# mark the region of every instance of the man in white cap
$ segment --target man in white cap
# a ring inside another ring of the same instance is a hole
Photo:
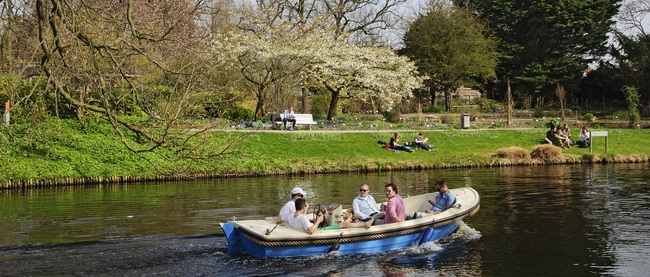
[[[295,201],[296,200],[302,198],[304,198],[306,194],[301,188],[297,187],[291,190],[291,198],[281,209],[279,215],[276,219],[276,221],[280,223],[284,221],[283,216],[287,215],[292,215],[296,212]]]

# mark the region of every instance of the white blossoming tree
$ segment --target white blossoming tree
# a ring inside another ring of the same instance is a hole
[[[288,21],[274,25],[251,25],[247,32],[229,35],[216,39],[217,49],[227,49],[232,58],[256,95],[257,103],[255,114],[257,119],[265,114],[265,106],[273,88],[283,84],[295,87],[305,86],[305,79],[315,80],[317,85],[321,85],[331,93],[331,100],[327,118],[331,120],[341,98],[348,98],[363,102],[376,100],[388,111],[400,100],[411,96],[411,91],[420,86],[422,82],[416,71],[416,66],[405,57],[399,56],[387,47],[361,46],[347,42],[344,38],[335,39],[336,34],[325,29],[312,28],[307,31]]]
[[[341,98],[349,98],[359,101],[366,102],[377,98],[384,109],[389,110],[403,98],[409,98],[412,94],[412,90],[422,85],[422,78],[418,76],[415,65],[405,57],[399,56],[389,49],[382,47],[364,47],[339,41],[331,41],[328,47],[319,46],[320,51],[314,58],[307,68],[309,75],[319,81],[331,94],[331,100],[328,112],[327,119],[332,119]]]
[[[255,31],[230,33],[215,40],[215,49],[226,49],[227,54],[241,73],[257,100],[255,115],[256,120],[266,114],[266,104],[270,97],[279,97],[273,92],[281,91],[283,87],[299,86],[300,72],[309,61],[304,46],[308,41],[305,37],[291,29],[294,25],[287,23],[283,23],[276,26],[256,26]]]

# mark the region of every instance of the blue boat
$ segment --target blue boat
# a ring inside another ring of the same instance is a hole
[[[480,198],[477,192],[471,188],[449,189],[456,197],[456,202],[454,206],[439,214],[412,218],[415,213],[421,213],[432,206],[427,201],[435,198],[437,192],[408,197],[404,198],[406,208],[407,220],[403,222],[370,226],[370,228],[356,228],[325,230],[319,230],[311,235],[300,229],[295,228],[286,223],[277,224],[274,218],[268,218],[257,220],[235,220],[225,223],[220,223],[228,242],[228,254],[244,254],[261,257],[287,257],[320,255],[336,251],[341,254],[371,253],[411,247],[438,240],[452,234],[458,227],[463,219],[476,213],[480,207]],[[352,212],[337,204],[333,204],[326,208],[326,220],[329,225],[335,225],[337,221],[341,221],[346,212]]]

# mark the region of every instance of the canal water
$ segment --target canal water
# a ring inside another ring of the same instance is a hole
[[[0,191],[0,276],[80,275],[85,276],[326,276],[646,276],[650,268],[650,164],[611,165],[573,165],[395,172],[363,174],[339,174],[232,179],[156,184],[112,185]],[[339,255],[332,253],[324,256],[303,258],[261,258],[226,254],[227,243],[217,223],[232,219],[252,219],[275,215],[288,199],[292,187],[304,188],[311,203],[338,203],[349,205],[357,193],[360,183],[370,183],[372,196],[384,202],[383,185],[394,181],[403,197],[433,191],[433,182],[440,177],[446,179],[450,187],[474,187],[482,197],[480,212],[466,219],[458,231],[450,237],[424,246],[375,254]]]

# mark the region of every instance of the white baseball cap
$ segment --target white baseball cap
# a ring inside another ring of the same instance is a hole
[[[293,195],[297,194],[301,194],[304,198],[306,195],[306,193],[300,188],[296,187],[291,190],[291,194]]]

